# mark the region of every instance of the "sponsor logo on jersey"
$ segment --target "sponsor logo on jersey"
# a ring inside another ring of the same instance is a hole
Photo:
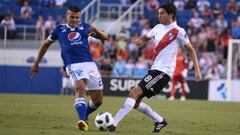
[[[76,32],[72,32],[68,34],[68,38],[70,42],[71,40],[71,45],[75,45],[82,44],[81,37],[80,33]]]
[[[68,39],[71,41],[75,41],[73,42],[80,41],[81,40],[81,36],[80,33],[76,32],[72,32],[68,34]]]

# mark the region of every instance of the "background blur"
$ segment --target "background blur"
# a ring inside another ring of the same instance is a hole
[[[67,0],[0,0],[0,93],[60,94],[62,83],[62,76],[60,70],[62,66],[58,44],[57,42],[53,45],[42,60],[39,72],[34,80],[29,78],[29,70],[31,65],[34,61],[41,43],[48,35],[54,26],[65,22],[65,14],[66,10],[69,5],[76,5],[80,7],[82,16],[82,22],[86,22],[99,28],[104,30],[111,35],[108,41],[103,42],[89,37],[90,50],[94,59],[98,65],[103,78],[105,95],[125,96],[128,92],[147,72],[152,62],[154,45],[152,41],[147,42],[145,48],[138,48],[134,43],[135,38],[145,34],[158,23],[158,9],[161,4],[168,2],[173,2],[177,8],[177,24],[185,29],[198,55],[201,69],[204,80],[200,82],[192,81],[195,79],[192,62],[186,54],[188,72],[187,73],[187,86],[188,84],[187,98],[196,99],[205,99],[217,101],[240,101],[240,57],[239,53],[235,53],[231,71],[233,79],[231,91],[227,91],[226,86],[227,62],[229,39],[240,39],[240,1],[238,0],[148,0]],[[157,98],[168,98],[171,84]],[[237,47],[237,52],[239,52],[239,47]]]

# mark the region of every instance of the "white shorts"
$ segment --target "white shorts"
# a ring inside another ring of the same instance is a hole
[[[69,75],[71,80],[72,80],[72,84],[74,84],[74,82],[82,79],[87,79],[87,83],[86,90],[102,90],[103,88],[102,79],[100,74],[95,63],[93,62],[82,62],[84,63],[79,63],[71,64],[66,67],[67,74]]]
[[[63,77],[62,78],[62,88],[72,88],[72,83],[70,79],[71,78]]]

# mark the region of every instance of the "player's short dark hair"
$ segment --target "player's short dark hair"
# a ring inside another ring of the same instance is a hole
[[[174,21],[176,14],[176,10],[177,10],[175,5],[172,3],[168,3],[166,4],[160,5],[160,8],[162,8],[169,14],[173,14],[172,20],[173,19]]]
[[[69,10],[73,12],[77,12],[75,13],[80,12],[80,8],[77,7],[77,6],[71,5],[73,6],[69,6],[68,9]]]

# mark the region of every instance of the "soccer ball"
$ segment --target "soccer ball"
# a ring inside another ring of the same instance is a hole
[[[107,130],[107,127],[113,124],[113,118],[111,113],[107,112],[102,112],[98,114],[97,115],[95,119],[95,124],[98,129],[103,131]]]

